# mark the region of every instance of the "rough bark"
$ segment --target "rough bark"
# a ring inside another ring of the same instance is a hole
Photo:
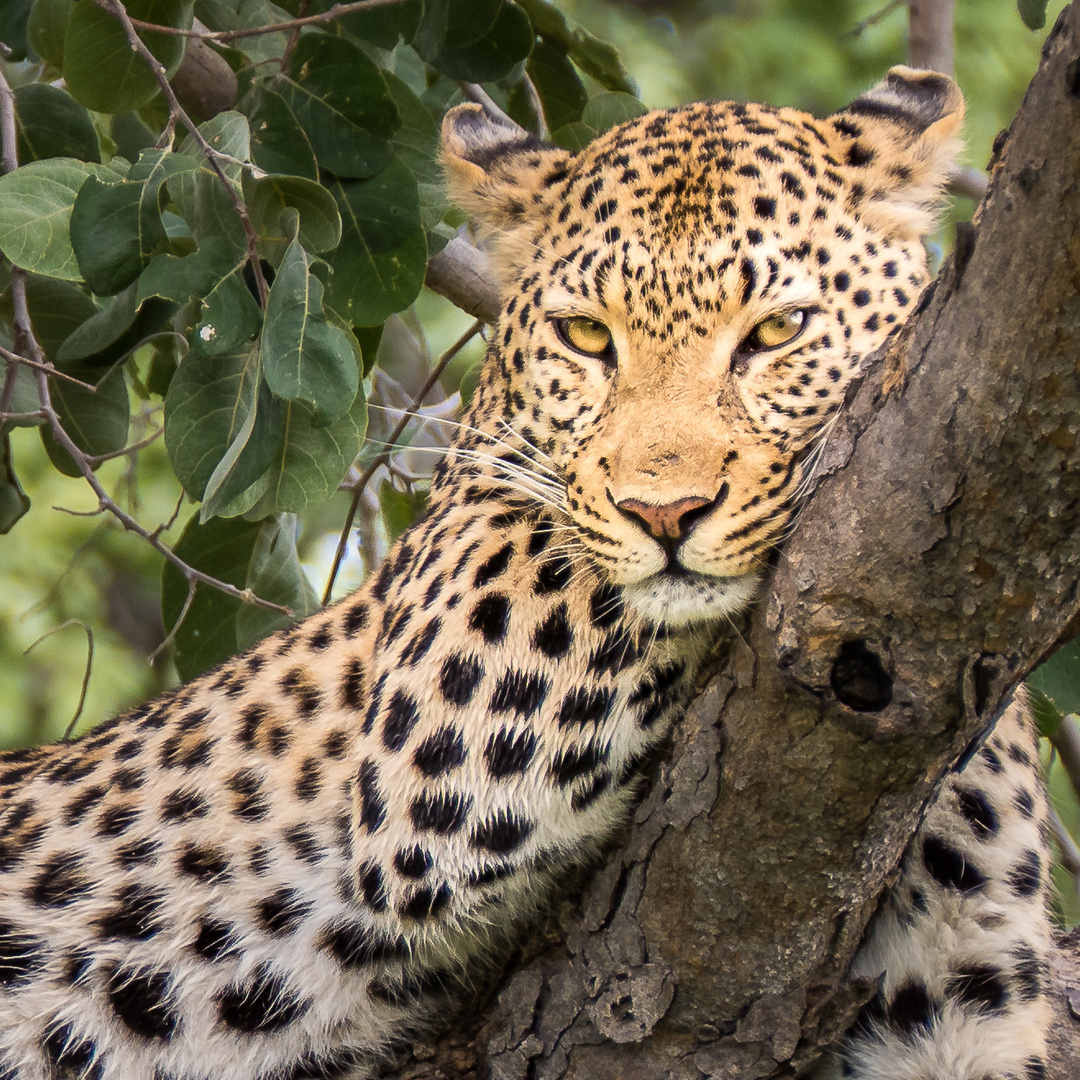
[[[513,972],[469,1029],[424,1049],[396,1074],[411,1077],[577,1078],[720,1077],[742,1080],[796,1075],[848,1024],[869,990],[844,979],[862,933],[941,777],[986,731],[1009,692],[1056,643],[1076,631],[1080,553],[1080,349],[1080,140],[1071,137],[1080,121],[1080,5],[1063,12],[1004,148],[979,219],[902,335],[854,394],[828,445],[824,474],[763,600],[675,734],[673,749],[620,850],[587,888],[558,945]],[[1052,1080],[1072,1080],[1080,1071],[1080,958],[1075,942],[1060,949],[1055,972],[1058,1013]]]

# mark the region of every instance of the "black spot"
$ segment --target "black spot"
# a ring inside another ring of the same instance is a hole
[[[409,949],[404,939],[398,938],[388,941],[374,936],[370,930],[355,920],[335,924],[327,928],[320,937],[320,946],[326,949],[341,963],[347,967],[361,968],[380,961],[405,958]]]
[[[307,1011],[311,1003],[300,999],[296,994],[288,989],[282,977],[274,973],[265,965],[261,965],[241,983],[229,986],[217,997],[218,1011],[222,1023],[235,1030],[248,1033],[277,1031],[287,1026]]]
[[[558,717],[558,723],[561,728],[572,724],[580,727],[597,724],[607,718],[613,703],[613,691],[605,688],[591,689],[587,687],[578,687],[567,694],[560,706]]]
[[[128,868],[149,864],[157,857],[159,846],[158,842],[152,838],[146,837],[129,843],[118,848],[115,854],[116,861],[121,867]]]
[[[108,978],[106,992],[115,1014],[132,1032],[145,1038],[168,1040],[174,1032],[179,1021],[169,992],[170,986],[168,975],[143,968],[132,969],[116,968]]]
[[[611,783],[612,776],[606,769],[602,769],[596,775],[591,778],[584,788],[575,791],[571,799],[571,808],[578,813],[591,805],[607,790]]]
[[[366,903],[374,910],[378,912],[385,910],[387,900],[382,872],[378,865],[371,863],[362,863],[358,869],[358,876],[361,892]]]
[[[775,199],[759,196],[754,199],[753,203],[754,213],[759,217],[769,220],[775,218],[776,204]]]
[[[1036,1057],[1031,1057],[1026,1060],[1024,1064],[1024,1080],[1046,1080],[1047,1073],[1045,1065],[1043,1061]]]
[[[343,626],[346,637],[351,638],[366,628],[369,616],[367,604],[363,601],[359,601],[351,606],[347,611],[343,622]]]
[[[981,840],[997,834],[999,827],[998,817],[984,794],[973,789],[962,789],[957,791],[959,809],[974,834]]]
[[[509,601],[505,595],[498,593],[491,593],[479,600],[472,609],[469,619],[469,628],[481,634],[487,643],[495,644],[503,640],[507,630],[509,615]]]
[[[449,901],[451,895],[449,887],[445,883],[435,888],[421,888],[400,908],[400,914],[405,917],[416,919],[421,919],[435,917],[443,910]]]
[[[104,838],[114,838],[124,833],[139,818],[139,810],[137,806],[114,806],[105,810],[100,817],[96,830],[98,836]]]
[[[1036,1000],[1042,996],[1047,973],[1045,962],[1039,957],[1031,946],[1023,944],[1016,947],[1012,952],[1012,956],[1016,963],[1014,970],[1015,985],[1021,998],[1028,1001]]]
[[[378,767],[374,761],[364,760],[358,767],[356,780],[359,809],[359,824],[370,833],[374,833],[383,822],[386,812],[386,805],[378,785]]]
[[[856,291],[852,296],[853,303],[858,307],[863,307],[870,303],[871,296],[868,290],[864,288]]]
[[[546,518],[541,518],[533,528],[530,534],[527,546],[527,554],[531,557],[535,557],[546,547],[554,532],[554,526],[551,520]]]
[[[435,617],[416,633],[402,652],[400,659],[402,663],[407,661],[411,666],[415,666],[427,655],[442,629],[442,621],[440,617]]]
[[[907,982],[896,991],[888,1008],[888,1016],[891,1027],[904,1034],[910,1035],[920,1029],[926,1030],[933,1026],[937,1009],[924,985],[917,982]]]
[[[484,755],[489,774],[496,780],[512,775],[523,774],[534,756],[537,745],[537,737],[528,731],[516,732],[511,729],[504,728],[489,737],[484,751]]]
[[[269,896],[260,901],[256,908],[258,921],[264,930],[272,936],[280,936],[293,932],[311,910],[312,904],[304,899],[294,890],[286,886],[277,890]]]
[[[485,586],[491,581],[502,574],[507,569],[514,551],[513,543],[506,543],[483,563],[478,568],[474,576],[473,585],[476,590]]]
[[[241,743],[249,749],[254,749],[256,736],[260,726],[267,716],[267,705],[260,703],[252,703],[244,707],[242,714],[243,721],[238,737]]]
[[[331,731],[324,740],[323,745],[323,752],[328,758],[335,759],[341,758],[344,754],[348,744],[348,736],[343,730]]]
[[[224,852],[219,848],[191,843],[182,850],[177,861],[180,871],[204,882],[224,874],[228,871],[229,861]]]
[[[595,673],[616,675],[634,662],[639,657],[639,652],[629,631],[622,627],[608,633],[602,642],[594,651],[589,661],[589,670]]]
[[[300,860],[311,865],[317,864],[326,856],[327,850],[312,830],[306,826],[297,824],[289,827],[281,834]]]
[[[464,823],[471,804],[471,798],[457,793],[444,792],[434,793],[425,791],[412,800],[409,809],[410,817],[415,828],[422,831],[430,831],[445,835],[458,831]]]
[[[413,761],[417,768],[427,777],[436,777],[444,774],[461,765],[465,761],[466,751],[461,732],[452,726],[447,726],[440,729],[421,743],[413,752]]]
[[[198,921],[199,932],[191,944],[192,953],[206,960],[216,961],[234,955],[237,950],[237,938],[234,928],[230,927],[228,922],[208,918]]]
[[[587,743],[581,746],[571,746],[557,752],[551,764],[551,775],[558,785],[565,787],[581,776],[593,771],[606,760],[606,756],[595,743]]]
[[[1018,896],[1026,897],[1034,894],[1040,888],[1042,864],[1040,856],[1035,850],[1029,850],[1024,855],[1021,860],[1009,873],[1007,877],[1008,887]]]
[[[262,783],[255,769],[244,769],[233,774],[227,781],[227,786],[235,795],[233,810],[235,815],[245,821],[260,821],[269,813],[270,806],[262,789]]]
[[[314,757],[309,757],[303,761],[298,771],[294,787],[294,792],[299,801],[311,801],[317,796],[321,788],[321,766],[319,760]]]
[[[439,678],[439,686],[444,699],[451,704],[461,707],[467,705],[483,677],[484,669],[479,660],[471,656],[456,653],[447,657],[443,663]]]
[[[17,985],[42,970],[48,955],[44,940],[5,920],[0,920],[0,987]]]
[[[527,820],[516,817],[511,811],[500,810],[476,826],[471,838],[472,845],[498,854],[506,854],[517,848],[526,840],[533,830],[533,824]]]
[[[54,854],[47,859],[27,892],[32,903],[42,907],[62,907],[76,901],[92,890],[93,884],[82,872],[81,858],[77,853],[68,852]]]
[[[958,968],[949,978],[947,984],[947,993],[955,998],[962,1004],[977,1011],[999,1012],[1003,1009],[1008,999],[1008,991],[1000,970],[991,966],[979,964],[970,964]]]
[[[865,641],[857,640],[843,643],[833,665],[831,676],[831,685],[838,700],[851,709],[862,712],[874,712],[884,708],[892,701],[893,681],[885,668],[879,655],[868,647]]]
[[[432,859],[431,854],[418,845],[414,845],[411,849],[400,849],[394,856],[394,867],[402,876],[412,879],[422,878],[432,866]]]
[[[83,791],[69,803],[64,813],[64,820],[66,824],[71,825],[79,821],[85,814],[86,810],[100,801],[105,792],[105,787],[98,785],[92,785]]]
[[[398,752],[403,748],[419,718],[419,706],[414,697],[402,690],[396,690],[392,696],[387,709],[382,732],[382,742],[387,751]]]
[[[998,754],[990,746],[985,746],[980,750],[979,755],[986,763],[991,772],[995,774],[999,774],[1003,772],[1004,766]]]
[[[128,885],[123,888],[116,897],[115,905],[96,920],[96,924],[102,936],[146,941],[161,929],[161,910],[163,899],[160,893],[139,885]]]
[[[1034,816],[1035,810],[1035,801],[1031,792],[1026,789],[1021,789],[1016,792],[1012,803],[1023,817],[1030,819]]]
[[[514,712],[526,718],[532,715],[543,704],[549,689],[548,679],[539,673],[523,671],[511,668],[503,674],[496,686],[491,699],[490,707],[493,712]]]
[[[538,595],[544,595],[560,591],[568,585],[573,575],[572,565],[565,557],[559,557],[548,561],[540,567],[534,587],[534,592]]]
[[[210,807],[205,797],[196,791],[182,788],[175,791],[166,796],[162,803],[162,815],[166,821],[191,820],[203,817],[209,812]]]
[[[566,603],[560,603],[550,614],[546,620],[537,627],[533,637],[533,646],[545,655],[553,659],[561,658],[569,652],[573,636],[569,623]]]
[[[363,703],[365,683],[365,677],[363,665],[359,658],[352,657],[346,667],[339,694],[341,705],[345,708],[356,711],[360,709]]]
[[[938,837],[930,836],[924,840],[922,852],[923,862],[931,876],[940,885],[957,889],[964,893],[982,888],[985,884],[985,878],[978,868],[966,860],[963,854]]]
[[[870,163],[875,157],[874,151],[870,148],[859,143],[854,143],[848,148],[847,157],[848,164],[857,167],[861,167]]]
[[[621,589],[611,584],[602,584],[593,591],[590,598],[590,619],[593,625],[601,629],[610,629],[622,618],[624,610]]]
[[[45,1055],[53,1066],[52,1075],[58,1078],[78,1078],[78,1080],[101,1080],[102,1074],[101,1062],[97,1057],[97,1047],[90,1039],[77,1035],[72,1025],[66,1024],[51,1031],[43,1038],[42,1047]]]

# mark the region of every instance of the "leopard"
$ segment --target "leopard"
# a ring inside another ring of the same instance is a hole
[[[0,756],[0,1076],[5,1080],[282,1080],[370,1076],[403,1040],[437,1027],[471,984],[490,978],[578,868],[598,859],[622,827],[712,651],[759,592],[778,544],[792,526],[834,419],[868,359],[905,320],[930,280],[926,249],[956,152],[964,98],[950,77],[900,66],[846,108],[822,120],[793,109],[723,101],[650,112],[615,126],[574,152],[542,141],[471,102],[447,112],[442,156],[450,196],[473,220],[501,286],[501,309],[471,404],[431,483],[428,509],[360,589],[173,691],[66,742]],[[826,1075],[871,1080],[1041,1080],[1046,1068],[1049,859],[1035,732],[1019,697],[967,762],[939,787],[851,972],[878,989],[823,1067]]]

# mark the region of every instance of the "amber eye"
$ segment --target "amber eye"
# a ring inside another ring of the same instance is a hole
[[[795,309],[771,315],[757,324],[743,342],[740,348],[745,351],[753,351],[773,349],[790,342],[801,333],[809,319],[809,312],[805,309]]]
[[[597,320],[581,316],[555,319],[554,324],[559,335],[565,344],[576,351],[585,355],[610,360],[615,358],[611,333],[605,325]]]

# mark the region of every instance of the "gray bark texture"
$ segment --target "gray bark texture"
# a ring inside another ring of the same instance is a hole
[[[469,1025],[398,1066],[398,1077],[593,1080],[714,1077],[741,1080],[799,1075],[849,1023],[872,989],[844,978],[862,934],[943,774],[985,733],[1012,689],[1080,620],[1080,137],[1080,4],[1065,10],[1047,41],[1041,66],[1001,151],[981,213],[904,332],[856,390],[829,441],[822,478],[748,626],[719,654],[714,676],[675,733],[674,745],[625,840],[563,920],[559,943],[518,964]],[[1051,1080],[1074,1080],[1080,1073],[1080,946],[1063,940],[1055,971],[1058,1012]],[[838,676],[838,657],[858,654],[871,685],[868,695]]]

